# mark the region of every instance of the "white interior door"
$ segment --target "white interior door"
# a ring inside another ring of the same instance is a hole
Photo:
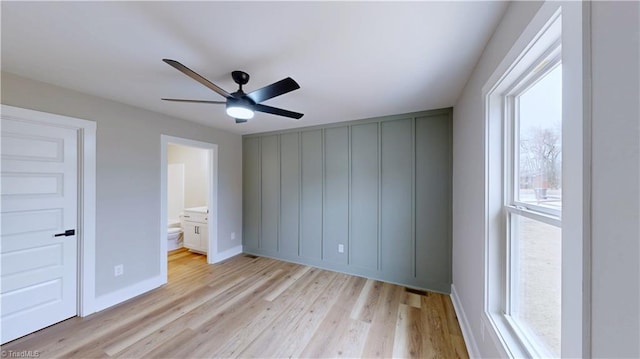
[[[77,311],[77,235],[64,231],[77,230],[78,134],[76,130],[47,124],[15,120],[3,117],[0,122],[1,130],[1,205],[0,254],[1,264],[0,287],[1,322],[1,342],[4,343],[76,315]]]

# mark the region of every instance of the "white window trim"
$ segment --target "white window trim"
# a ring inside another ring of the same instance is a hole
[[[508,89],[499,87],[501,83],[513,83],[517,74],[532,64],[523,62],[532,57],[537,59],[552,42],[536,48],[535,44],[542,45],[540,33],[562,12],[563,116],[563,183],[569,183],[571,187],[563,186],[562,228],[563,232],[562,256],[562,357],[590,357],[590,181],[589,177],[590,159],[590,3],[545,2],[484,86],[482,91],[485,102],[485,268],[485,290],[481,332],[483,339],[488,335],[499,352],[505,357],[528,357],[533,355],[526,350],[529,343],[523,343],[504,314],[506,277],[505,206],[507,197],[503,150],[504,129],[502,125],[502,115],[506,109],[503,98]],[[553,224],[556,220],[552,214],[534,214],[545,223]],[[513,206],[513,212],[530,214],[529,209]]]

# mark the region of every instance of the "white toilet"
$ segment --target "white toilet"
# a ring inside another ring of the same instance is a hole
[[[167,245],[168,251],[174,250],[182,247],[182,234],[183,232],[181,226],[181,222],[178,220],[169,220],[167,231],[168,247]]]

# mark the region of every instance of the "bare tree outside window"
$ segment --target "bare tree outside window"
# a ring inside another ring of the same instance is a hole
[[[552,129],[536,127],[530,130],[526,137],[520,139],[521,166],[520,171],[521,177],[526,177],[531,178],[529,182],[521,182],[521,188],[544,188],[559,189],[561,185],[561,144],[560,133]]]
[[[519,96],[518,164],[518,200],[527,203],[532,203],[546,207],[557,209],[561,208],[562,176],[561,177],[562,159],[561,114],[561,87],[557,85],[561,80],[561,66],[558,66],[529,89]]]

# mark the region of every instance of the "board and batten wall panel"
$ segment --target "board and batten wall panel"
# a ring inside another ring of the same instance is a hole
[[[349,262],[352,266],[370,270],[378,270],[379,243],[378,238],[378,215],[379,181],[378,144],[378,123],[365,123],[351,126],[351,189],[350,200],[351,204]]]
[[[245,221],[244,252],[271,257],[414,287],[448,293],[451,285],[451,108],[339,123],[321,126],[244,136],[244,205]],[[339,252],[339,245],[344,246],[344,252]]]
[[[274,135],[270,136],[261,137],[261,163],[260,167],[261,171],[261,225],[260,248],[267,253],[273,254],[278,252],[278,240],[280,189],[280,166],[278,136]]]
[[[415,200],[416,270],[422,286],[429,287],[437,283],[452,282],[451,271],[452,264],[451,243],[447,241],[431,240],[435,238],[450,238],[452,234],[451,222],[452,204],[451,196],[452,190],[452,154],[450,150],[452,141],[452,127],[440,125],[448,122],[448,115],[442,115],[436,118],[430,117],[417,117],[415,124],[416,137]],[[433,256],[432,253],[440,253],[442,256]]]
[[[246,251],[258,251],[260,247],[261,213],[261,189],[260,166],[261,159],[260,148],[260,138],[245,138],[243,141],[243,249]]]
[[[300,252],[301,256],[311,259],[321,259],[322,255],[323,188],[323,155],[322,130],[314,130],[301,132],[302,179],[301,230]]]
[[[332,263],[347,264],[348,224],[349,205],[348,201],[349,189],[349,169],[348,148],[348,126],[330,128],[324,129],[324,156],[325,160],[324,169],[324,195],[323,218],[323,259]],[[338,245],[343,245],[343,253],[338,252]]]
[[[414,275],[414,256],[412,232],[412,209],[413,205],[412,192],[412,172],[413,162],[412,139],[412,119],[403,119],[401,120],[385,121],[381,123],[381,207],[380,228],[381,260],[380,267],[383,272],[402,283],[412,282]]]
[[[280,253],[290,256],[296,256],[299,254],[300,190],[300,146],[298,133],[285,133],[280,136],[280,177],[281,181],[280,202],[280,244],[279,249]]]

